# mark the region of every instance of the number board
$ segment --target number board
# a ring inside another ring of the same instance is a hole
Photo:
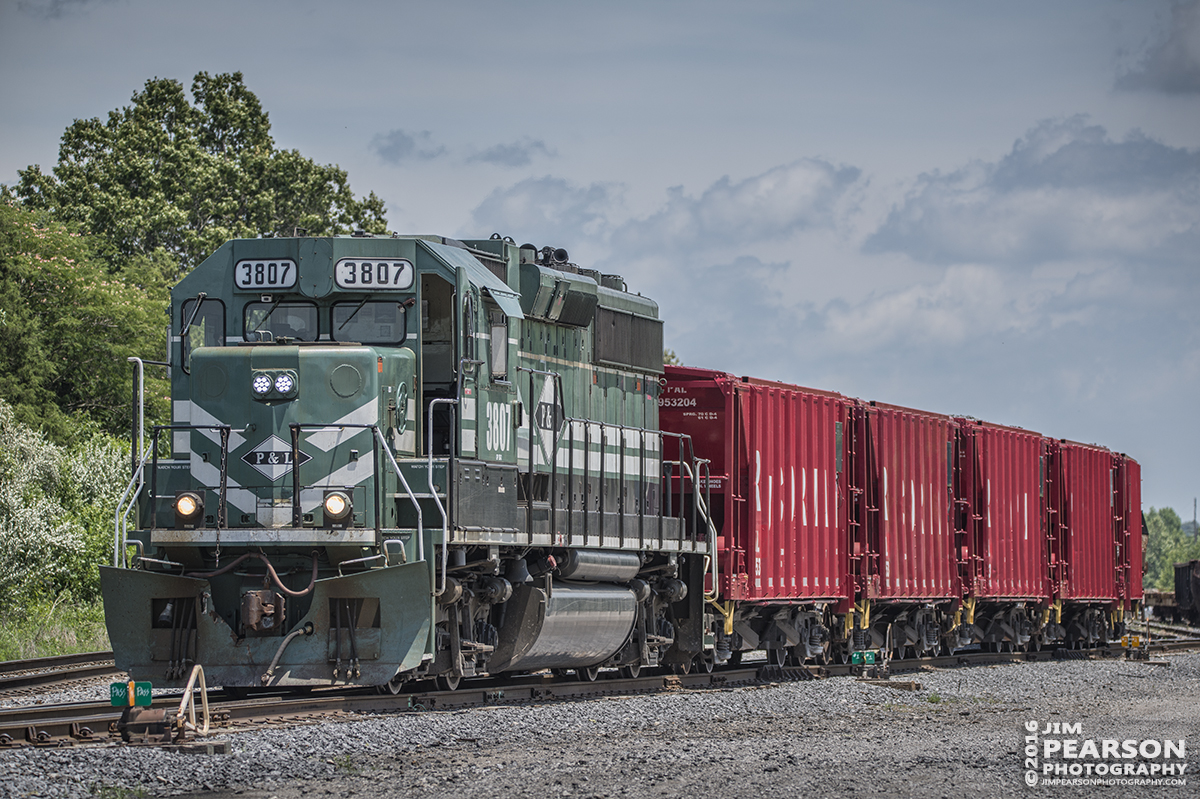
[[[293,261],[284,259],[274,260],[245,260],[237,262],[235,266],[235,284],[238,289],[258,291],[280,290],[294,287],[297,283],[298,269]]]
[[[405,290],[412,286],[414,278],[413,264],[404,259],[342,259],[335,264],[335,283],[339,288],[357,290]]]

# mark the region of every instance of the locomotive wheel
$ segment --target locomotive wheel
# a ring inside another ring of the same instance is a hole
[[[393,679],[386,683],[376,686],[377,693],[387,695],[399,695],[403,690],[406,681],[399,679]]]
[[[767,650],[768,657],[768,661],[771,665],[782,666],[787,665],[788,659],[788,649],[781,647]]]
[[[685,675],[690,673],[693,661],[689,660],[683,663],[672,664],[672,671],[677,674]]]
[[[454,691],[458,689],[462,679],[462,675],[457,673],[449,672],[438,675],[435,679],[438,690],[449,691]]]
[[[583,668],[579,668],[575,670],[576,675],[579,680],[585,682],[593,682],[597,679],[600,669],[599,665]]]
[[[715,664],[715,658],[711,650],[697,655],[694,659],[694,665],[698,673],[705,673],[710,674],[713,672]]]

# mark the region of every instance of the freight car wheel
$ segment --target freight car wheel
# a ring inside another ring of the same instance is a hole
[[[458,689],[462,679],[462,675],[457,673],[447,672],[436,676],[435,681],[439,690],[446,691],[454,691]]]
[[[710,674],[713,672],[715,664],[715,658],[712,652],[708,651],[697,655],[694,659],[694,667],[697,672]]]
[[[621,667],[620,672],[622,677],[630,679],[635,679],[640,675],[641,669],[641,663],[637,664],[633,664]]]
[[[589,667],[576,669],[575,672],[577,679],[584,682],[593,682],[597,679],[600,669],[599,665]]]
[[[782,647],[767,649],[768,661],[771,665],[782,666],[787,665],[789,653],[787,649]]]

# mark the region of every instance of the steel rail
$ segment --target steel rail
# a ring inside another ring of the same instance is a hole
[[[322,689],[303,696],[270,695],[234,700],[209,697],[214,728],[224,732],[252,729],[264,724],[298,724],[358,717],[363,714],[447,710],[505,704],[521,704],[686,690],[719,690],[737,686],[854,675],[885,680],[889,673],[882,668],[847,664],[778,666],[756,663],[737,667],[681,674],[661,673],[626,679],[607,672],[593,682],[549,674],[527,675],[510,682],[496,677],[467,680],[455,691],[423,691],[423,684],[415,684],[413,691],[396,695],[376,693],[367,689]],[[25,745],[56,746],[105,741],[117,736],[122,709],[103,703],[82,703],[66,705],[0,708],[0,748]],[[1062,658],[1062,652],[1076,653],[1085,659],[1121,657],[1126,650],[1116,645],[1097,649],[1007,653],[971,652],[935,658],[909,659],[887,663],[891,672],[1027,661],[1046,662]],[[1152,645],[1151,650],[1200,649],[1200,639]],[[180,702],[180,693],[155,698],[152,707],[175,708]]]
[[[113,652],[82,653],[70,655],[0,662],[0,692],[39,686],[45,686],[82,679],[120,673],[116,668],[113,659]]]

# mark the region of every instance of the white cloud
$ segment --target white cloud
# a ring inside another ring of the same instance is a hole
[[[528,241],[538,246],[559,246],[574,250],[577,246],[604,239],[611,229],[613,217],[620,207],[621,186],[597,182],[582,187],[562,178],[546,177],[525,179],[507,188],[499,188],[490,193],[472,212],[472,229],[496,231],[524,242]]]
[[[725,175],[696,197],[688,196],[681,187],[670,188],[665,206],[648,217],[630,221],[617,231],[614,240],[617,245],[637,252],[703,250],[726,245],[741,245],[782,239],[808,228],[834,226],[838,204],[859,178],[859,169],[834,165],[820,159],[803,159],[736,182]]]
[[[975,163],[946,174],[936,172],[919,177],[912,192],[898,205],[865,244],[869,252],[897,251],[933,263],[983,262],[1021,264],[1084,256],[1108,258],[1118,254],[1131,259],[1172,259],[1200,248],[1200,151],[1170,147],[1136,132],[1120,142],[1111,141],[1102,127],[1088,124],[1082,116],[1065,120],[1042,122],[1017,141],[1010,153],[996,163]]]

